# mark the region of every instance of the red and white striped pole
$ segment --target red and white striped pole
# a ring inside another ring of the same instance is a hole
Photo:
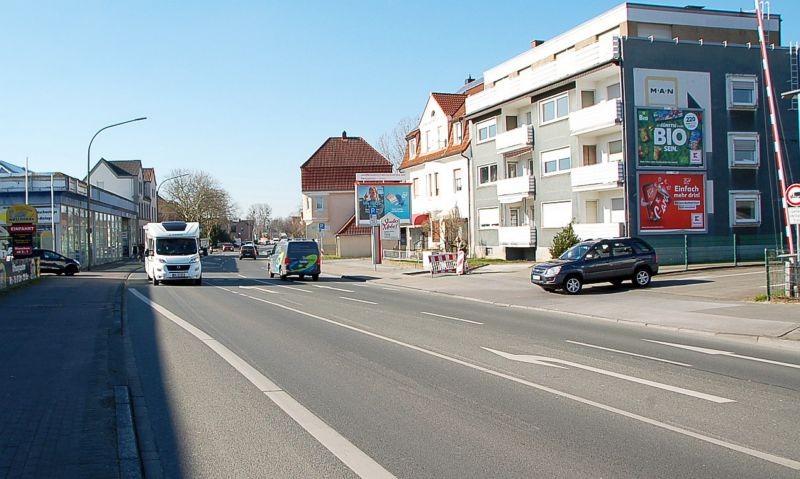
[[[789,219],[788,207],[785,196],[786,188],[783,165],[783,157],[779,130],[777,122],[777,112],[767,54],[767,48],[764,33],[762,14],[759,0],[755,0],[755,6],[758,24],[758,31],[762,61],[762,65],[765,81],[765,87],[768,103],[770,115],[770,121],[773,137],[776,162],[780,193],[784,216],[785,234],[788,241],[790,255],[794,255],[794,244]]]

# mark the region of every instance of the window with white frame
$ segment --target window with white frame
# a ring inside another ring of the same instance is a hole
[[[413,178],[412,183],[413,196],[416,197],[420,196],[419,178]]]
[[[462,191],[462,178],[461,169],[454,169],[453,172],[453,191],[455,192]]]
[[[728,152],[729,166],[732,168],[757,168],[760,162],[759,153],[759,134],[754,132],[728,132]]]
[[[478,217],[479,225],[480,229],[495,228],[499,226],[499,208],[487,208],[485,209],[478,209]]]
[[[315,209],[318,210],[324,210],[325,208],[325,198],[323,197],[316,197],[315,200]]]
[[[751,190],[745,191],[741,190],[729,191],[729,206],[730,222],[731,226],[753,226],[760,225],[761,219],[760,192],[757,190]]]
[[[453,124],[453,132],[454,144],[459,144],[462,142],[463,138],[463,127],[461,122],[457,122]]]
[[[433,196],[439,196],[439,174],[440,173],[436,172],[433,175]]]
[[[544,124],[566,118],[569,114],[569,107],[568,94],[564,93],[564,94],[544,100],[540,102],[540,124]]]
[[[412,158],[416,156],[417,148],[417,138],[413,138],[409,140],[409,158]]]
[[[424,131],[424,144],[425,150],[426,152],[431,151],[431,135],[429,130]]]
[[[478,167],[478,174],[479,184],[482,185],[495,182],[497,181],[497,165],[495,164]]]
[[[509,208],[509,226],[514,227],[522,225],[520,221],[521,213],[520,208]]]
[[[542,174],[545,176],[565,172],[571,169],[570,147],[567,147],[556,150],[542,152],[540,156],[542,165]]]
[[[494,139],[496,135],[496,120],[497,119],[493,118],[480,123],[476,124],[476,128],[478,135],[478,143],[489,141]]]
[[[607,97],[608,100],[614,99],[621,98],[621,87],[620,83],[613,83],[615,84],[608,85],[606,89]]]
[[[758,107],[758,81],[756,75],[741,75],[727,74],[726,79],[728,109],[739,109],[752,110]]]
[[[518,176],[517,173],[518,163],[516,162],[507,162],[506,167],[506,178],[513,178]]]
[[[572,211],[572,205],[571,201],[567,201],[563,202],[557,202],[541,203],[542,213],[540,218],[541,228],[562,228],[568,225],[573,220]]]

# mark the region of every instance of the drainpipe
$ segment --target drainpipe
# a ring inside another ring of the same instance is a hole
[[[475,223],[477,219],[476,213],[474,210],[474,189],[472,186],[472,151],[471,140],[470,138],[469,152],[469,156],[464,155],[463,151],[459,155],[467,160],[467,177],[468,199],[469,222],[468,235],[469,252],[471,257],[477,257],[475,247],[476,243],[475,239],[477,235],[475,232]]]
[[[624,236],[634,236],[632,231],[631,214],[632,207],[630,201],[631,194],[629,189],[631,182],[629,172],[631,168],[629,162],[633,157],[628,154],[628,125],[626,120],[628,117],[628,99],[626,93],[625,73],[623,64],[624,54],[624,45],[623,38],[619,36],[618,40],[620,53],[618,62],[619,68],[621,95],[621,99],[623,103],[622,124],[623,160],[623,177],[624,175],[623,193],[625,212],[625,229]],[[637,185],[636,180],[632,184]],[[638,204],[636,209],[638,212]]]

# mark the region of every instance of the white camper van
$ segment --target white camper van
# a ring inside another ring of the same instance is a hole
[[[202,271],[198,244],[199,236],[199,223],[195,222],[173,221],[158,223],[149,223],[144,226],[145,240],[145,271],[149,280],[155,285],[162,281],[183,280],[191,280],[197,285],[201,285],[202,277]]]

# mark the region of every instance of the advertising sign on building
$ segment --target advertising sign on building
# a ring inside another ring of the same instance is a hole
[[[650,233],[689,232],[703,232],[707,231],[705,203],[705,174],[701,173],[681,172],[638,173],[639,213],[639,232],[643,234]]]
[[[370,216],[381,218],[390,213],[394,214],[401,224],[409,224],[411,220],[411,185],[407,183],[395,183],[391,184],[356,184],[356,218],[358,226],[370,226]]]
[[[638,166],[643,167],[676,168],[700,168],[704,167],[703,111],[698,109],[669,109],[637,108],[637,152]]]

